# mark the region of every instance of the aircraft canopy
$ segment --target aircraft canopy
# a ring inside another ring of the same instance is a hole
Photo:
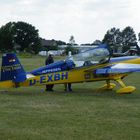
[[[108,49],[108,46],[104,44],[102,44],[98,46],[91,49],[89,49],[78,54],[71,56],[74,58],[72,58],[76,65],[77,66],[83,66],[81,65],[85,66],[93,64],[105,63],[109,61],[110,57],[110,53]]]

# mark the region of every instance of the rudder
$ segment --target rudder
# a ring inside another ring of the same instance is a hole
[[[14,82],[22,82],[26,80],[26,72],[24,70],[17,57],[14,53],[6,53],[8,54],[4,54],[2,57],[2,61],[1,72],[1,81],[12,80]]]

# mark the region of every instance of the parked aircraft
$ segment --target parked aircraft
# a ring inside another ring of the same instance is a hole
[[[3,55],[2,58],[1,76],[0,83],[0,87],[3,88],[16,88],[18,87],[37,86],[49,84],[55,84],[74,83],[89,82],[104,81],[107,83],[100,88],[107,90],[112,90],[116,85],[115,83],[111,83],[111,81],[115,81],[120,84],[120,88],[115,92],[120,93],[131,93],[135,90],[135,86],[126,86],[122,80],[127,76],[133,72],[137,72],[140,71],[140,57],[136,56],[128,56],[112,58],[110,56],[110,52],[107,45],[105,43],[86,51],[70,57],[65,60],[61,60],[48,65],[36,69],[29,72],[25,72],[25,71],[19,60],[15,54],[13,53],[8,53]]]

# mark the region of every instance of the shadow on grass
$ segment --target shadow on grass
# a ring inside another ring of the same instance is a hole
[[[77,87],[72,90],[74,91],[70,92],[66,92],[61,88],[57,88],[57,86],[53,92],[47,92],[43,89],[45,88],[35,88],[31,87],[33,88],[22,88],[12,89],[6,90],[8,89],[0,90],[0,94],[8,95],[19,96],[49,96],[49,97],[52,96],[52,97],[57,96],[63,97],[64,96],[75,97],[73,96],[78,97],[88,97],[88,96],[100,98],[110,98],[123,99],[127,98],[125,99],[135,99],[140,98],[140,93],[139,95],[137,91],[135,94],[135,92],[131,94],[117,94],[115,90],[103,90],[87,88],[82,88],[82,89]]]

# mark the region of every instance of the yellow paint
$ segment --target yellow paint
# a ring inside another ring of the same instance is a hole
[[[0,83],[0,88],[10,88],[15,87],[15,83],[11,81],[3,81],[1,82]]]
[[[119,88],[121,89],[117,90],[117,93],[121,94],[132,93],[134,91],[135,91],[136,88],[132,86],[126,86],[128,87]]]
[[[137,64],[140,64],[140,58],[136,58],[134,59],[128,60],[121,62],[124,63]]]
[[[107,84],[103,85],[100,89],[105,90],[111,90],[116,87],[116,84],[112,83],[109,83],[109,85]]]

